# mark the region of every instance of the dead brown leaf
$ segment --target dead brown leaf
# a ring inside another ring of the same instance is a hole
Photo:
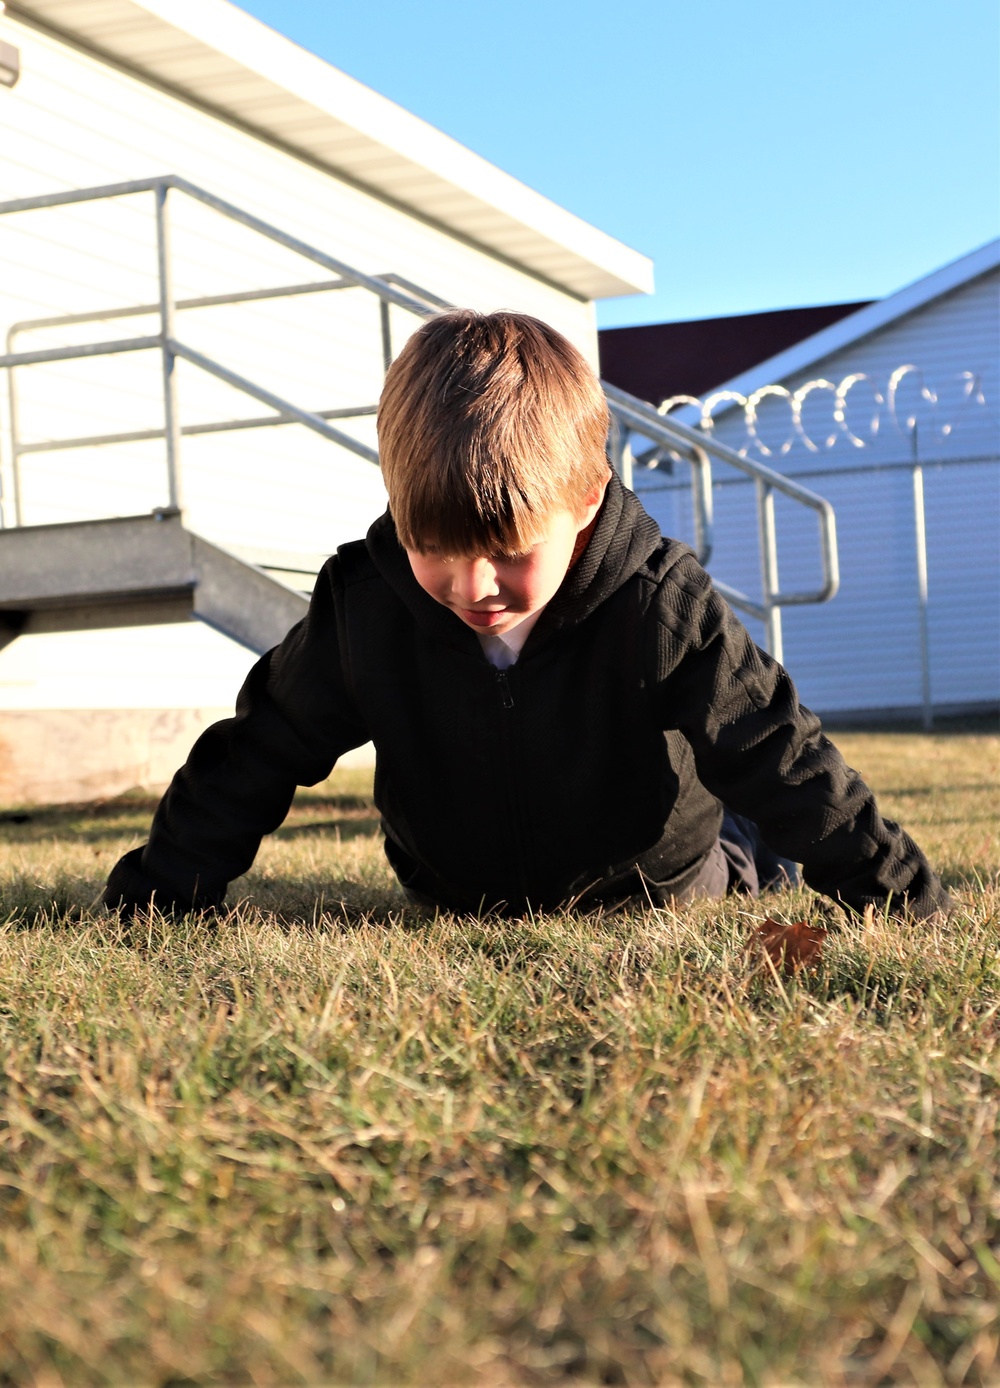
[[[769,918],[751,932],[746,948],[749,953],[765,954],[779,971],[788,976],[793,975],[803,969],[817,967],[828,931],[822,927],[813,925],[805,921],[788,924]]]

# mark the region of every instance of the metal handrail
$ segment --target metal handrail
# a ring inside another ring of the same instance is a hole
[[[333,426],[329,420],[370,416],[378,408],[373,403],[337,410],[306,410],[242,376],[183,342],[176,332],[176,312],[358,287],[378,297],[383,366],[386,370],[394,357],[389,310],[393,305],[423,318],[451,305],[395,273],[369,276],[177,175],[155,177],[0,202],[0,215],[78,204],[152,191],[155,205],[159,298],[156,303],[23,320],[10,326],[0,364],[8,373],[15,526],[23,524],[19,458],[28,453],[164,438],[166,442],[169,508],[181,509],[180,441],[186,435],[298,423],[372,463],[378,463],[377,451]],[[612,463],[627,485],[631,486],[631,433],[650,439],[657,454],[666,451],[687,461],[691,467],[695,551],[702,564],[710,559],[713,541],[712,460],[731,466],[756,479],[763,594],[761,603],[717,580],[715,585],[731,604],[764,622],[769,650],[780,660],[782,648],[781,607],[828,601],[839,585],[834,513],[828,502],[766,466],[751,461],[710,437],[658,412],[650,405],[603,381],[613,421],[610,448]],[[162,357],[164,428],[21,443],[18,434],[15,369],[29,365],[159,348]],[[174,297],[167,198],[173,189],[335,274],[332,280],[182,299]],[[773,495],[776,491],[818,512],[824,584],[815,591],[782,593],[779,586]],[[181,426],[176,389],[176,363],[179,357],[277,412],[273,415]],[[157,334],[23,352],[13,350],[17,335],[28,330],[156,314],[160,320]]]
[[[185,434],[299,423],[370,462],[377,463],[377,451],[327,422],[332,418],[352,418],[372,414],[376,407],[367,403],[350,411],[308,411],[260,386],[182,342],[174,329],[177,309],[214,306],[356,287],[375,294],[379,299],[383,363],[387,367],[393,356],[389,310],[391,304],[425,318],[446,304],[398,275],[369,276],[177,175],[155,177],[0,202],[0,215],[58,207],[152,192],[155,202],[159,297],[158,303],[22,321],[11,326],[0,365],[8,370],[15,526],[24,523],[19,459],[27,453],[160,437],[166,440],[169,507],[181,508],[180,441]],[[135,431],[47,441],[43,444],[21,444],[18,435],[18,415],[14,369],[29,365],[145,350],[159,348],[162,358],[164,426],[161,430]],[[232,220],[335,273],[336,280],[180,300],[173,295],[167,195],[172,189],[191,197]],[[180,357],[277,412],[276,416],[185,427],[180,424],[176,393],[176,360]],[[22,353],[13,350],[16,335],[27,330],[154,314],[160,317],[159,334]]]
[[[605,382],[603,387],[614,415],[627,427],[663,449],[687,459],[693,465],[692,486],[695,511],[696,551],[712,543],[711,482],[706,503],[704,479],[709,475],[709,460],[735,468],[756,483],[763,598],[760,603],[717,579],[712,583],[730,604],[764,622],[769,652],[780,661],[783,650],[781,611],[782,607],[827,602],[837,593],[840,583],[835,514],[829,501],[765,465],[746,458],[713,437],[659,412],[652,406]],[[818,589],[783,592],[779,585],[774,504],[775,491],[816,512],[818,520],[822,582]],[[625,465],[618,470],[628,471],[630,452],[627,439],[618,446]]]
[[[356,285],[397,306],[422,315],[428,313],[428,300],[405,293],[386,281],[367,275],[179,176],[170,174],[149,178],[0,202],[0,214],[43,209],[111,198],[149,191],[165,193],[171,189],[182,192],[227,217],[309,259]]]
[[[708,453],[701,440],[692,441],[684,440],[670,431],[655,410],[645,402],[603,381],[602,386],[612,415],[611,456],[615,469],[628,487],[632,486],[632,456],[630,433],[634,430],[663,448],[682,456],[690,463],[695,542],[693,548],[700,563],[705,565],[711,557],[714,541],[714,519],[711,462]]]

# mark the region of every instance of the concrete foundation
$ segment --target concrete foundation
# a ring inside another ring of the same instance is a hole
[[[196,737],[214,722],[231,714],[231,709],[100,709],[0,711],[0,807],[65,803],[109,797],[137,787],[153,790],[163,789],[184,760]],[[374,764],[374,751],[370,745],[346,755],[339,765],[365,766]]]

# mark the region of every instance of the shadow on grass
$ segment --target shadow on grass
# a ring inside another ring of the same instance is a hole
[[[996,890],[1000,884],[1000,873],[995,862],[971,864],[963,863],[959,866],[939,866],[939,876],[945,888],[952,893],[962,893],[983,894]]]
[[[374,816],[364,816],[360,818],[332,818],[297,824],[286,823],[273,833],[273,837],[280,840],[289,840],[312,835],[333,837],[345,841],[359,837],[367,837],[381,832],[380,818]]]
[[[944,794],[978,794],[985,791],[992,791],[993,787],[985,782],[981,781],[969,784],[953,784],[915,787],[911,786],[880,786],[879,791],[880,798],[893,797],[907,799],[939,799]],[[985,813],[980,816],[961,815],[945,822],[962,823],[971,820],[993,818]]]
[[[127,944],[144,938],[150,917],[157,925],[157,931],[174,931],[195,924],[217,935],[244,925],[251,916],[255,927],[263,925],[287,934],[332,935],[355,929],[415,930],[427,927],[429,919],[401,898],[376,888],[366,889],[350,882],[330,882],[321,893],[305,894],[299,902],[290,906],[287,883],[282,885],[282,907],[269,903],[266,890],[241,897],[234,893],[229,903],[220,909],[173,913],[154,910],[137,913],[133,924],[100,906],[103,881],[71,882],[63,889],[22,879],[13,879],[0,897],[0,928],[21,932],[89,929],[119,922]]]
[[[62,836],[70,837],[77,842],[95,845],[107,843],[128,834],[145,835],[160,798],[141,792],[128,792],[110,799],[50,806],[31,806],[3,810],[0,814],[0,840],[11,845],[36,843]],[[311,797],[295,804],[274,837],[289,839],[314,833],[337,836],[342,840],[378,833],[380,822],[369,797],[346,794]]]
[[[876,733],[880,735],[896,734],[908,736],[915,734],[932,737],[956,737],[974,734],[997,734],[1000,730],[1000,716],[996,712],[987,714],[961,715],[935,718],[932,729],[925,729],[919,717],[881,720],[876,718],[855,721],[848,719],[838,719],[836,714],[823,718],[823,730],[830,735],[863,734]]]
[[[96,844],[120,837],[124,834],[143,832],[147,827],[159,799],[144,793],[129,792],[111,799],[49,806],[32,806],[7,809],[0,813],[0,841],[11,845],[36,843],[64,836],[83,843]]]

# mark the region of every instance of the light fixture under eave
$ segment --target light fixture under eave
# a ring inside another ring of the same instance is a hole
[[[0,41],[0,84],[9,87],[15,87],[20,75],[20,51],[13,45]]]

